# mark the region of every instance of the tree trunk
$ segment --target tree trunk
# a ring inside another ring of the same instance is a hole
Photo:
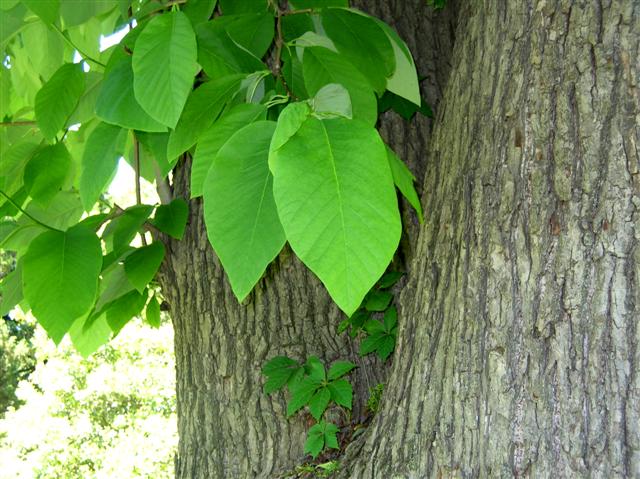
[[[403,290],[399,342],[381,411],[362,442],[351,446],[343,478],[491,477],[640,477],[640,207],[640,112],[638,84],[640,73],[640,4],[636,1],[490,1],[465,3],[456,35],[451,76],[436,120],[424,184],[426,223],[422,228],[409,285]]]
[[[200,200],[190,201],[190,218],[185,237],[180,241],[167,241],[167,256],[160,278],[174,324],[177,378],[177,411],[180,442],[176,464],[176,478],[203,479],[226,478],[273,478],[305,461],[303,446],[311,418],[298,415],[288,421],[285,416],[285,396],[280,393],[267,397],[262,391],[261,366],[270,358],[282,354],[302,361],[310,355],[317,355],[327,362],[350,359],[361,366],[351,375],[354,388],[354,419],[363,418],[369,389],[386,378],[386,369],[376,359],[359,359],[358,346],[345,334],[337,336],[336,328],[343,316],[331,300],[318,279],[298,261],[288,248],[279,256],[244,304],[238,304],[221,267],[207,240]],[[403,11],[401,7],[414,9],[411,22],[400,21],[400,35],[408,40],[410,47],[429,53],[418,59],[419,71],[429,76],[427,93],[431,102],[437,103],[447,73],[453,16],[447,11],[436,14],[420,0],[362,2],[361,7],[382,15],[388,21]],[[393,114],[387,114],[382,126],[392,146],[409,161],[414,173],[420,177],[424,171],[423,154],[431,120],[418,117],[408,124]],[[174,173],[173,189],[176,197],[189,198],[189,161],[179,166]],[[404,214],[415,242],[417,235],[416,221],[407,210]],[[411,257],[412,241],[406,240],[403,257]]]

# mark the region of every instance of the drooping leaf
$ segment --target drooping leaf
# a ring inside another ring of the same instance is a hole
[[[68,151],[63,143],[58,143],[46,146],[34,154],[25,167],[24,176],[24,185],[30,196],[35,200],[42,204],[48,203],[61,189],[69,175],[71,167],[71,158]]]
[[[331,399],[331,394],[329,390],[325,387],[320,389],[313,395],[308,404],[309,410],[312,416],[317,420],[321,418],[329,403]]]
[[[85,87],[85,77],[81,64],[66,63],[59,68],[37,93],[35,101],[35,111],[37,123],[44,137],[51,141],[64,126],[76,107]]]
[[[353,117],[361,120],[373,126],[377,120],[377,104],[374,92],[370,85],[363,75],[347,60],[343,56],[328,49],[320,47],[304,48],[303,63],[303,72],[306,89],[310,95],[314,95],[325,85],[335,83],[343,85],[349,93],[352,105]]]
[[[149,283],[155,276],[164,258],[165,252],[164,246],[160,241],[155,241],[149,245],[137,249],[126,258],[124,264],[127,277],[131,284],[141,293],[145,290]]]
[[[384,313],[383,322],[385,329],[390,334],[397,323],[397,309],[393,306]]]
[[[402,272],[397,272],[391,271],[384,274],[380,281],[378,283],[379,288],[388,288],[396,284],[399,280],[405,274]]]
[[[408,168],[397,156],[390,148],[387,148],[388,159],[395,184],[402,194],[416,211],[420,223],[423,223],[423,214],[420,200],[413,184],[416,179]]]
[[[387,87],[387,77],[391,76],[395,69],[395,60],[393,47],[388,37],[374,19],[359,12],[339,8],[335,9],[331,8],[323,11],[321,15],[323,27],[342,55],[364,75],[377,93],[382,94]]]
[[[86,358],[96,351],[101,346],[107,343],[113,333],[106,320],[106,315],[103,314],[97,317],[85,316],[78,318],[73,324],[69,331],[69,335],[74,346],[83,357]]]
[[[391,44],[395,61],[395,69],[387,81],[387,89],[392,92],[410,101],[416,105],[421,107],[422,102],[419,89],[418,78],[414,61],[410,51],[405,43],[392,28],[383,22],[376,19],[377,23],[387,36]]]
[[[195,144],[200,134],[211,126],[227,103],[238,89],[244,75],[231,75],[204,83],[190,94],[185,106],[183,113],[178,122],[175,129],[171,132],[167,148],[167,159],[171,162],[181,154]]]
[[[43,22],[51,24],[55,23],[58,19],[60,7],[60,0],[22,0],[22,3],[26,5],[31,11],[41,18]]]
[[[132,57],[128,55],[118,55],[114,54],[108,66],[95,106],[96,114],[103,121],[126,128],[149,132],[163,132],[167,130],[165,125],[151,117],[140,105],[136,99],[134,92],[134,76],[132,66]]]
[[[154,328],[159,328],[161,323],[160,308],[160,303],[155,295],[150,298],[150,299],[146,306],[145,311],[145,318],[148,324]]]
[[[154,17],[146,26],[137,39],[132,60],[135,98],[149,115],[159,122],[172,128],[176,125],[192,87],[194,76],[198,71],[196,38],[189,20],[182,12],[174,11]]]
[[[220,17],[227,21],[226,31],[231,39],[250,52],[257,58],[262,58],[268,50],[272,43],[274,38],[274,28],[275,24],[273,15],[269,12],[254,14],[248,14]]]
[[[248,124],[266,117],[266,106],[257,104],[240,104],[231,109],[205,131],[200,137],[195,152],[192,164],[191,173],[191,197],[194,198],[202,195],[204,183],[208,172],[219,150],[236,131]]]
[[[246,126],[233,135],[219,150],[207,177],[204,188],[204,213],[208,237],[224,268],[236,296],[241,301],[247,296],[264,272],[267,266],[277,255],[284,245],[286,239],[279,220],[272,192],[273,179],[268,166],[269,145],[275,128],[275,122],[259,121]]]
[[[90,211],[93,206],[110,182],[116,171],[119,159],[123,155],[128,132],[120,127],[101,122],[91,133],[86,142],[86,146],[82,158],[81,173],[79,187],[82,203],[86,211]]]
[[[47,231],[33,240],[23,260],[23,288],[24,294],[36,318],[54,341],[58,344],[77,318],[85,314],[94,302],[98,279],[102,263],[102,253],[99,239],[92,230],[83,225],[78,225],[64,232],[60,231]]]
[[[279,128],[275,132],[270,154],[269,165],[274,176],[274,194],[279,216],[289,242],[296,255],[320,278],[336,303],[346,314],[351,315],[358,307],[366,294],[381,276],[391,260],[399,242],[401,228],[396,196],[384,146],[376,131],[360,121],[341,119],[320,120],[309,116],[295,134],[279,148],[273,146],[281,144]]]
[[[322,118],[341,117],[352,119],[352,109],[351,102],[348,91],[342,85],[336,84],[328,84],[321,88],[316,94],[312,101],[313,109],[316,115]]]
[[[141,294],[136,291],[133,291],[126,294],[109,304],[105,311],[107,323],[113,332],[114,336],[118,334],[123,327],[134,317],[141,313],[146,301],[146,294]]]
[[[178,240],[182,239],[185,230],[189,212],[189,208],[187,202],[181,198],[177,198],[167,205],[162,205],[157,208],[154,217],[150,222],[161,231]]]
[[[105,263],[109,263],[117,259],[123,253],[127,250],[129,244],[140,230],[154,208],[148,205],[137,205],[128,208],[119,216],[110,222],[107,226],[102,236],[107,246],[107,251],[111,252],[109,256],[105,259]]]

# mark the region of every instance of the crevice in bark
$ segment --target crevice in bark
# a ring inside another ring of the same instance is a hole
[[[365,442],[349,451],[343,478],[500,477],[635,477],[640,475],[640,383],[637,375],[640,309],[640,196],[638,140],[640,53],[640,5],[622,0],[609,2],[468,2],[461,14],[450,80],[439,108],[424,183],[426,217],[411,269],[412,277],[402,296],[400,339],[381,413],[370,427]]]

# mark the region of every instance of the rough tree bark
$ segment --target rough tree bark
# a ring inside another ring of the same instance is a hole
[[[344,478],[497,477],[640,477],[640,203],[640,112],[638,83],[640,74],[640,4],[636,1],[495,1],[465,2],[457,31],[452,72],[437,117],[425,176],[424,197],[426,214],[409,285],[403,290],[400,338],[382,408],[363,442],[350,447]]]
[[[385,378],[385,370],[379,365],[370,368],[371,360],[362,361],[357,354],[358,348],[346,335],[337,336],[336,328],[342,316],[317,279],[288,250],[282,253],[244,304],[238,304],[206,237],[200,200],[190,201],[190,218],[184,240],[167,242],[167,256],[160,278],[174,324],[177,377],[177,409],[180,441],[175,476],[188,479],[241,478],[272,478],[304,461],[303,447],[309,418],[285,419],[285,398],[280,394],[269,397],[262,393],[261,366],[271,357],[284,354],[300,360],[314,354],[327,361],[350,358],[362,366],[351,376],[354,387],[354,418],[362,416],[369,389]],[[421,74],[429,75],[427,94],[433,103],[437,102],[448,68],[452,16],[449,12],[435,13],[425,5],[423,0],[376,1],[361,2],[361,7],[379,14],[389,22],[411,9],[410,21],[401,20],[398,25],[401,34],[420,55],[417,63]],[[405,127],[390,113],[384,121],[384,130],[392,145],[409,161],[414,172],[421,178],[424,170],[423,154],[430,124],[428,120],[418,119]],[[174,171],[174,196],[188,198],[189,161]],[[405,243],[405,256],[411,256],[411,241]]]

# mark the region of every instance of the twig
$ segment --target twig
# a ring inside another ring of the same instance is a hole
[[[136,205],[142,205],[141,196],[141,186],[140,163],[140,144],[134,133],[134,159],[135,181]],[[147,246],[145,235],[141,233],[141,238],[143,246]]]
[[[281,21],[284,12],[276,5],[276,23],[275,56],[273,69],[273,73],[275,77],[280,79],[288,95],[292,98],[297,99],[296,95],[291,91],[281,70],[281,60],[282,48],[284,44]]]
[[[6,193],[0,189],[0,194],[4,196],[11,204],[23,214],[30,219],[41,226],[47,229],[54,231],[63,232],[63,231],[59,229],[46,224],[42,222],[33,216],[25,210],[17,203],[13,199],[13,198]]]

